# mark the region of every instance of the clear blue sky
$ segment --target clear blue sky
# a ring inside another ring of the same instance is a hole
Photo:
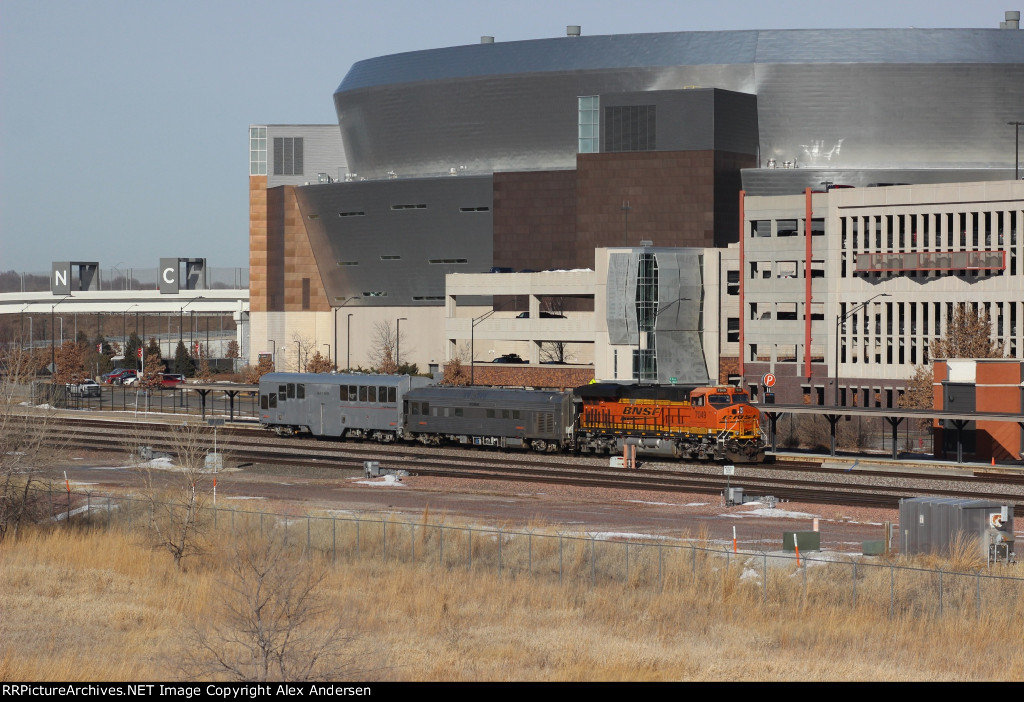
[[[102,267],[156,267],[158,257],[206,257],[212,266],[248,266],[247,126],[253,123],[336,123],[331,95],[354,61],[411,50],[477,43],[482,34],[503,41],[564,36],[566,24],[580,24],[585,35],[665,31],[793,28],[904,27],[998,27],[1006,9],[1024,9],[1020,0],[973,0],[813,2],[772,0],[753,2],[682,0],[658,2],[516,0],[512,2],[454,0],[361,2],[314,0],[176,0],[172,3],[133,0],[0,0],[0,270],[48,271],[52,260],[100,260]]]

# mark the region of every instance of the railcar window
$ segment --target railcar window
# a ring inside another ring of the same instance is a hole
[[[348,388],[348,401],[354,402],[358,401],[358,386],[350,385]]]
[[[410,413],[412,414],[416,414],[416,415],[420,414],[420,406],[418,402],[412,402],[411,405],[411,409]]]
[[[278,398],[283,401],[286,400],[287,395],[286,394],[287,389],[286,385],[279,385],[278,394]]]
[[[359,401],[363,402],[367,402],[367,386],[359,386]]]
[[[269,402],[267,394],[261,394],[260,399],[260,407],[264,410],[269,409]]]
[[[509,419],[511,415],[510,410],[504,409],[502,411],[502,418],[505,419]]]
[[[389,387],[387,390],[388,403],[397,403],[397,387]]]
[[[273,409],[277,407],[277,398],[278,396],[272,393],[269,397],[269,408]]]
[[[296,389],[296,399],[305,399],[305,388],[304,384],[297,384]]]
[[[295,383],[287,383],[287,399],[295,399]]]
[[[458,417],[462,417],[463,415],[463,408],[455,408],[454,411],[454,416]]]
[[[515,419],[520,419],[520,411],[518,410],[513,410],[512,413],[512,418]]]
[[[495,418],[495,410],[493,409],[487,409],[486,412],[486,418],[491,419]]]
[[[377,394],[378,398],[378,402],[383,403],[387,401],[387,388],[383,386],[378,386],[378,390]]]
[[[367,391],[367,402],[377,403],[377,386],[368,386]]]
[[[423,402],[421,407],[423,416],[424,415],[428,415],[430,414],[430,410],[429,403],[427,402]]]

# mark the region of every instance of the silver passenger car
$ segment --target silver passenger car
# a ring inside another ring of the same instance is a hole
[[[280,436],[307,432],[315,436],[342,438],[367,438],[389,443],[402,435],[404,430],[402,411],[404,397],[412,388],[421,387],[432,381],[428,378],[405,375],[270,373],[261,377],[259,385],[261,426],[274,429]]]
[[[536,451],[555,451],[572,447],[574,420],[572,394],[562,392],[489,388],[427,387],[410,391],[406,397],[406,431],[409,436],[425,444],[455,443],[483,446],[531,448]]]

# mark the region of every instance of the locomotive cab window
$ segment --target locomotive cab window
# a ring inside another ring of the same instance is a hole
[[[732,404],[732,401],[728,395],[724,394],[719,395],[709,395],[708,399],[711,404],[717,406],[726,406]]]
[[[705,396],[698,396],[692,399],[692,406],[704,406],[705,402]]]

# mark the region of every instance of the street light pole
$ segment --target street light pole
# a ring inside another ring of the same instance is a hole
[[[396,318],[396,353],[395,358],[396,370],[396,374],[400,363],[400,322],[404,320],[407,321],[407,318]]]
[[[321,344],[327,346],[328,350],[328,351],[327,357],[329,361],[331,357],[331,344],[327,343]]]
[[[351,370],[350,355],[350,344],[351,336],[350,332],[351,326],[351,319],[354,313],[348,313],[347,316],[346,345],[346,370]]]
[[[70,295],[66,295],[60,300],[55,303],[51,306],[50,333],[51,339],[51,358],[50,377],[51,383],[53,383],[56,370],[55,360],[54,331],[54,313],[55,307],[70,297]]]
[[[843,315],[837,315],[835,341],[835,362],[833,371],[834,379],[834,406],[839,407],[839,389],[838,385],[839,375],[839,358],[840,336],[840,327],[842,322],[858,311],[866,307],[870,302],[879,297],[886,297],[891,296],[887,293],[880,293],[873,296],[864,302],[852,308]]]
[[[1006,123],[1015,127],[1015,172],[1014,181],[1019,180],[1019,129],[1022,124],[1024,124],[1024,121],[1011,121]]]

